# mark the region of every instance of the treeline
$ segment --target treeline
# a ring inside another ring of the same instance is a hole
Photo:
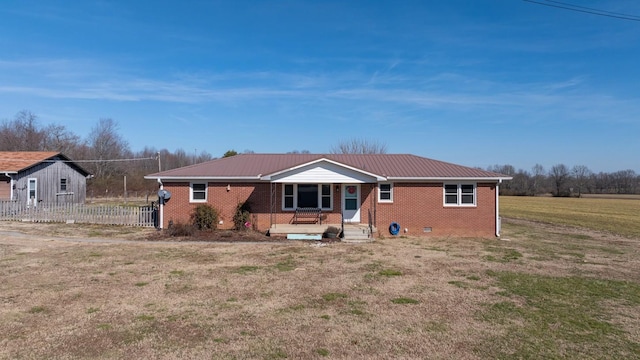
[[[157,184],[153,181],[144,179],[144,175],[207,161],[214,158],[211,154],[205,151],[189,154],[180,148],[174,151],[152,147],[146,147],[140,151],[132,151],[128,143],[119,132],[117,121],[110,119],[99,119],[86,137],[82,138],[62,125],[54,124],[46,126],[41,126],[36,115],[24,109],[12,119],[0,122],[0,151],[54,151],[64,153],[94,176],[87,181],[87,197],[118,196],[125,196],[125,187],[128,196],[145,196],[157,192]],[[547,170],[541,165],[537,164],[529,171],[521,169],[517,170],[511,165],[492,165],[487,170],[511,176],[513,180],[504,182],[500,188],[502,195],[513,195],[532,196],[551,193],[555,196],[579,196],[583,194],[640,194],[640,176],[632,170],[623,170],[610,173],[592,172],[586,165],[577,165],[570,168],[563,164],[557,164]],[[362,139],[341,141],[331,152],[337,153],[386,153],[386,145]],[[221,156],[232,156],[238,153],[234,150],[230,150]],[[299,151],[295,150],[290,153],[308,153],[307,149]],[[253,151],[245,150],[247,154]]]
[[[594,172],[584,165],[577,165],[570,167],[564,164],[556,164],[547,171],[541,164],[536,164],[531,171],[520,169],[516,171],[512,165],[498,165],[490,166],[487,170],[511,176],[513,180],[504,182],[500,188],[500,194],[508,195],[533,196],[543,194],[551,194],[555,196],[580,196],[584,194],[640,194],[640,175],[636,174],[634,170],[623,170],[609,173],[603,172]]]
[[[94,176],[87,181],[87,197],[118,196],[125,196],[125,187],[128,196],[144,196],[156,193],[158,185],[153,181],[144,179],[145,175],[152,173],[194,164],[213,159],[212,155],[205,151],[188,154],[181,149],[172,152],[166,149],[157,149],[153,147],[146,147],[140,151],[132,151],[128,143],[119,132],[117,121],[110,119],[99,119],[85,139],[61,125],[55,124],[41,127],[35,114],[25,110],[18,113],[13,119],[5,120],[0,123],[0,151],[51,151],[60,152],[72,159]]]

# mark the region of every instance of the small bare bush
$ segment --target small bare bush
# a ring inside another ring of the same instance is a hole
[[[241,202],[237,204],[235,212],[233,219],[234,225],[234,230],[247,230],[252,228],[251,219],[251,210],[250,206],[248,202]]]
[[[193,211],[191,215],[191,221],[194,226],[199,230],[213,230],[217,229],[218,220],[219,218],[218,211],[209,204],[201,204],[196,207]]]
[[[194,225],[179,223],[175,223],[170,226],[167,230],[167,234],[172,237],[186,237],[193,236],[196,230],[195,226]]]

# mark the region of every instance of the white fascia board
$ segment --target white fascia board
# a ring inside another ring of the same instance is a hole
[[[321,162],[325,162],[333,164],[337,166],[357,172],[374,178],[378,181],[384,181],[388,178],[379,175],[368,172],[361,169],[346,165],[342,163],[325,158],[321,158],[316,160],[298,165],[290,168],[266,175],[261,177],[261,180],[271,181],[272,177],[276,177],[279,175],[289,172],[294,171],[303,167],[315,164]]]
[[[506,180],[512,180],[512,177],[388,177],[388,181],[413,181],[436,182],[459,181],[489,182],[500,182]]]
[[[262,179],[258,176],[238,177],[221,177],[199,176],[188,176],[190,177],[182,176],[145,176],[144,179],[152,179],[166,181],[178,181],[182,182],[204,180],[211,181],[213,182],[220,181],[239,182],[250,181],[254,182]]]
[[[19,172],[15,171],[8,171],[0,170],[0,173],[2,173],[6,175],[12,174],[16,174]]]

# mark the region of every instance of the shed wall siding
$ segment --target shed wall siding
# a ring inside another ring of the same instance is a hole
[[[14,192],[14,200],[27,202],[28,198],[28,178],[37,178],[37,191],[38,201],[50,203],[84,203],[86,198],[86,178],[81,174],[67,164],[61,161],[59,162],[44,162],[39,164],[16,175],[15,180],[16,189]],[[60,181],[61,177],[67,179],[67,188],[66,192],[60,192]]]

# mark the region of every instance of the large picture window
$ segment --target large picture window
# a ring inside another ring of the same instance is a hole
[[[476,188],[475,184],[444,184],[444,206],[476,206]]]
[[[283,184],[283,210],[294,210],[297,208],[320,208],[326,210],[332,210],[333,201],[332,186],[329,184]]]
[[[195,183],[195,182],[190,184],[190,201],[193,202],[206,202],[207,200],[207,183]]]

